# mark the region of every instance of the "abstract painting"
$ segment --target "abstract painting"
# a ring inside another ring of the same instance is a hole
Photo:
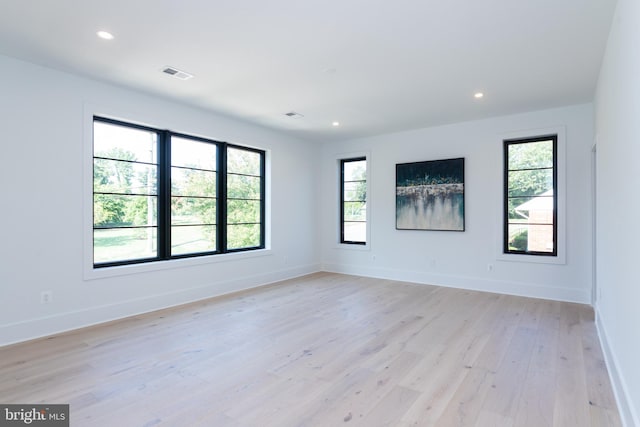
[[[432,230],[465,231],[464,194],[464,158],[449,159],[396,164],[396,230]]]

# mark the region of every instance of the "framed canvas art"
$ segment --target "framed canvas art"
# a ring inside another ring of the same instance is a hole
[[[464,158],[449,159],[396,164],[396,230],[431,230],[464,231],[465,227],[464,194]]]

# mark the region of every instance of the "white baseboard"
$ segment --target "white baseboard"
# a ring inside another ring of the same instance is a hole
[[[234,279],[181,290],[174,292],[137,299],[58,314],[0,326],[0,347],[44,337],[90,326],[158,310],[173,307],[214,297],[268,285],[280,281],[293,278],[320,271],[320,265],[314,264],[260,274],[242,277]]]
[[[611,382],[620,415],[622,420],[623,426],[628,427],[640,427],[640,419],[635,408],[630,404],[631,400],[629,396],[628,389],[624,376],[620,373],[618,360],[614,352],[609,343],[605,326],[598,308],[595,308],[596,318],[596,326],[601,346],[603,350],[605,361]]]
[[[591,299],[589,291],[571,288],[561,288],[520,282],[482,279],[471,277],[436,274],[428,272],[368,267],[334,264],[322,264],[322,271],[358,275],[368,277],[396,280],[455,288],[529,297],[586,304],[591,304]]]

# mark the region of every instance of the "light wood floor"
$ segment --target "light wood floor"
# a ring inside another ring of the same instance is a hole
[[[272,286],[132,318],[32,342],[0,348],[0,403],[70,403],[72,426],[357,426],[579,426],[620,426],[620,422],[593,322],[593,311],[589,306],[325,273],[319,273]]]

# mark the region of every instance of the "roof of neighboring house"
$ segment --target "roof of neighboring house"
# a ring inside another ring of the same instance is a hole
[[[515,211],[526,218],[527,217],[524,211],[547,210],[553,210],[553,190],[549,190],[516,207]]]

